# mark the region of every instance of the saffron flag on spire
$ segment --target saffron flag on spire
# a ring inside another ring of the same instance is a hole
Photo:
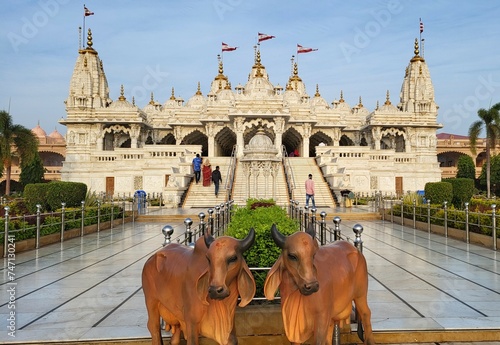
[[[315,51],[319,50],[318,49],[308,48],[302,46],[298,44],[297,45],[297,54],[302,53],[307,53]]]
[[[88,16],[94,15],[94,12],[91,12],[84,4],[84,15],[85,17]]]
[[[262,33],[259,32],[258,35],[258,41],[259,43],[263,41],[275,38],[275,36],[269,35]]]
[[[422,21],[420,19],[420,32],[421,34],[424,30],[424,25]]]
[[[227,44],[223,42],[222,43],[222,52],[227,51],[233,51],[237,49],[239,47],[232,47]]]

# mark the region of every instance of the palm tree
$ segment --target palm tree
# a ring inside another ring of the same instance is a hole
[[[469,140],[472,153],[476,155],[476,143],[480,134],[484,129],[486,133],[486,173],[487,193],[487,197],[490,198],[490,170],[491,166],[490,161],[490,149],[495,147],[497,141],[500,137],[500,103],[498,103],[487,110],[482,108],[478,110],[478,117],[481,119],[472,123],[469,129]]]
[[[10,195],[11,170],[13,161],[14,158],[18,158],[20,164],[30,162],[36,155],[38,151],[38,140],[32,131],[20,125],[13,124],[11,115],[5,111],[0,111],[0,175],[5,170],[6,175],[5,178],[6,182],[5,195]]]

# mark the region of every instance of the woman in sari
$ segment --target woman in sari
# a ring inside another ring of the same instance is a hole
[[[202,166],[203,186],[210,186],[211,184],[211,176],[212,172],[211,165],[208,159],[209,158],[205,159],[204,160]]]

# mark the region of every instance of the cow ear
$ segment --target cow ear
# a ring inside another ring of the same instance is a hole
[[[315,239],[316,233],[315,227],[313,223],[311,222],[306,230],[306,234],[307,233],[314,239]]]
[[[161,272],[164,262],[166,258],[166,254],[160,251],[155,254],[155,261],[157,272]]]
[[[280,255],[278,259],[272,267],[268,273],[264,285],[264,294],[267,300],[274,300],[276,291],[277,291],[282,279],[282,268],[281,270],[282,262],[282,255]]]
[[[208,293],[209,279],[209,273],[208,266],[207,268],[200,276],[197,281],[196,285],[197,293],[198,297],[202,303],[202,304],[206,305],[210,305],[209,304],[207,300]]]
[[[246,263],[243,261],[241,270],[238,276],[238,290],[241,300],[238,306],[243,307],[250,303],[255,294],[256,290],[255,280]]]

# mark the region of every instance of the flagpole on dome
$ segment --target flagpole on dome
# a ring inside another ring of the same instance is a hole
[[[86,7],[84,3],[83,8],[84,6],[83,17],[83,35],[85,35],[85,23],[86,15],[85,11]],[[83,50],[84,46],[84,40],[80,40],[82,41],[81,43],[81,47]]]
[[[424,25],[421,19],[422,18],[419,18],[419,22],[420,22],[419,26],[420,38],[421,46],[421,50],[422,58],[424,58],[424,43],[425,39],[421,37],[424,30]]]

